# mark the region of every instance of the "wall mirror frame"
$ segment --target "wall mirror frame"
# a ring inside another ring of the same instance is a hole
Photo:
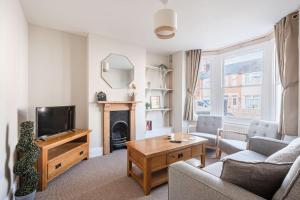
[[[128,87],[134,80],[134,66],[132,62],[130,61],[128,57],[120,54],[111,53],[101,61],[101,76],[104,81],[113,89],[121,89],[128,88]]]

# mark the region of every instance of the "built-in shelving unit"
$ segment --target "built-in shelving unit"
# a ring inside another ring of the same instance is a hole
[[[173,90],[172,85],[172,75],[173,69],[170,65],[166,68],[162,68],[157,66],[147,65],[145,70],[146,78],[146,86],[145,91],[146,99],[145,97],[147,103],[150,103],[150,108],[146,108],[146,121],[152,121],[152,130],[147,130],[145,138],[157,136],[168,133],[172,131],[171,117],[172,107],[172,94]],[[160,96],[160,108],[151,108],[151,104],[150,97],[153,96]],[[157,117],[160,113],[162,117]],[[162,121],[158,121],[158,118],[162,119]]]

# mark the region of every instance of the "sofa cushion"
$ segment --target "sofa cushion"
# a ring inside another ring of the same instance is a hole
[[[209,134],[207,133],[193,132],[189,134],[200,137],[207,139],[208,139],[208,145],[212,146],[216,146],[217,142],[217,136],[215,135]]]
[[[255,194],[267,199],[271,199],[274,194],[278,189],[282,183],[292,164],[290,163],[279,164],[263,162],[248,162],[240,161],[229,159],[225,160],[224,159],[222,172],[220,178],[226,181],[236,185],[245,189]]]
[[[227,156],[222,159],[222,161],[227,160],[225,159],[230,159],[242,161],[265,161],[265,160],[267,157],[263,155],[250,150],[244,150],[246,151],[241,151]]]
[[[220,161],[202,168],[205,171],[217,177],[220,177],[221,175],[223,164],[222,160],[223,161],[227,159],[230,159],[244,161],[264,161],[266,158],[266,156],[265,156],[249,150],[244,150],[246,151],[241,151],[227,156],[225,157]]]
[[[221,175],[223,164],[224,163],[220,161],[215,163],[214,163],[207,166],[201,169],[217,177],[220,177]]]
[[[227,154],[231,154],[244,150],[246,150],[247,144],[247,142],[243,141],[227,139],[222,139],[220,140],[219,141],[219,146],[223,152],[224,151]]]
[[[300,154],[300,137],[292,141],[289,145],[273,154],[266,159],[266,162],[280,163],[289,162],[294,162],[296,159]]]
[[[298,156],[298,157],[296,160],[293,164],[285,178],[282,183],[279,189],[275,194],[273,198],[274,200],[291,199],[299,199],[300,197],[300,156]]]

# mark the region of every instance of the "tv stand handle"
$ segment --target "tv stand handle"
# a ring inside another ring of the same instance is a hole
[[[61,167],[62,165],[63,164],[59,163],[55,165],[55,169],[57,169]]]

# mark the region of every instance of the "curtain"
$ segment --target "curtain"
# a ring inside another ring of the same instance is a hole
[[[185,105],[184,120],[188,120],[189,121],[193,120],[194,114],[193,104],[194,100],[194,95],[196,87],[199,72],[200,68],[200,65],[202,50],[198,49],[200,50],[193,50],[187,51],[187,55],[186,72],[186,96]]]
[[[298,12],[294,12],[285,17],[278,22],[275,26],[275,38],[277,54],[278,62],[279,73],[281,82],[283,88],[282,97],[280,119],[280,133],[283,135],[298,135],[298,79],[299,75],[298,71],[299,67],[298,41],[299,27],[299,19]]]

